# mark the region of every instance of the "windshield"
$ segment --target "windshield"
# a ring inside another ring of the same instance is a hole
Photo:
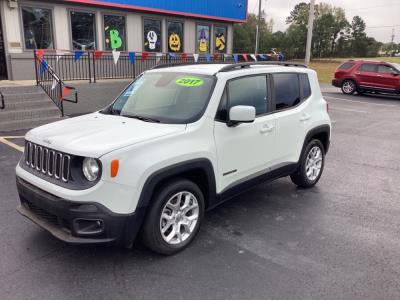
[[[191,74],[168,72],[150,72],[144,74],[132,83],[114,102],[104,113],[107,113],[140,119],[144,121],[166,123],[188,123],[193,122],[200,118],[204,112],[209,100],[215,81],[215,77],[196,74]]]

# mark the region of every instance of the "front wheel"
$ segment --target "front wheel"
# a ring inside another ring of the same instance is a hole
[[[322,174],[324,166],[325,158],[325,153],[324,148],[322,144],[319,140],[313,139],[315,140],[310,141],[301,156],[300,161],[300,165],[298,169],[295,173],[291,175],[291,179],[293,183],[302,188],[309,188],[315,185],[319,180]]]
[[[350,94],[348,95],[354,94],[357,88],[355,82],[352,80],[344,80],[342,84],[341,89],[344,94]]]
[[[162,186],[155,195],[152,200],[153,203],[147,216],[142,231],[142,238],[146,246],[155,252],[166,255],[171,255],[184,249],[189,245],[198,233],[204,214],[204,197],[199,187],[191,181],[184,179],[176,179]]]

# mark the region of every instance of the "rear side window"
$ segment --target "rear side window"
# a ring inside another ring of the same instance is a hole
[[[289,108],[295,106],[300,103],[300,99],[301,99],[300,95],[299,80],[298,75],[294,73],[279,73],[277,74],[273,74],[273,78],[275,97],[276,110],[280,110]]]
[[[353,67],[354,65],[354,63],[346,62],[347,63],[342,63],[344,64],[340,65],[338,69],[341,70],[347,70]]]
[[[384,65],[378,65],[378,73],[382,73],[387,74],[393,73],[391,72],[394,71],[394,68],[390,67],[392,66]]]
[[[308,76],[307,74],[299,74],[300,83],[301,95],[301,99],[303,100],[308,98],[311,94],[311,89],[309,81]]]
[[[360,71],[369,72],[376,72],[376,64],[362,64],[359,69]]]

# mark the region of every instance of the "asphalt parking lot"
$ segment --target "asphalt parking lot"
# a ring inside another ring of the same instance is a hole
[[[0,141],[0,294],[2,299],[65,299],[69,298],[90,299],[400,299],[400,131],[400,99],[391,97],[361,96],[347,96],[335,92],[323,94],[329,103],[333,127],[331,147],[321,181],[314,189],[300,191],[286,178],[257,187],[208,213],[199,235],[190,248],[173,257],[164,257],[153,254],[138,243],[132,251],[106,246],[73,246],[62,243],[18,214],[15,209],[18,203],[14,169],[22,153],[11,144],[22,146],[22,139],[10,138],[8,145]],[[6,135],[21,136],[25,132],[13,132]]]

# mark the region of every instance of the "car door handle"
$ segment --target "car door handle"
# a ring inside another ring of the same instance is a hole
[[[267,125],[265,125],[260,129],[260,133],[264,134],[267,133],[271,132],[274,128],[276,126],[265,124]]]
[[[311,115],[309,114],[304,114],[300,117],[300,121],[303,122],[304,122],[310,119],[311,117]]]

